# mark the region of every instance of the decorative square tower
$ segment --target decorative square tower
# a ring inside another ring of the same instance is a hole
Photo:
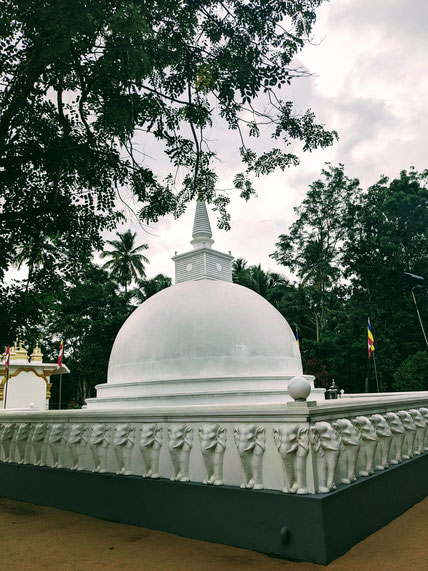
[[[179,283],[192,280],[207,279],[220,280],[232,282],[232,265],[233,256],[216,250],[212,249],[213,239],[205,201],[197,201],[191,243],[194,249],[185,253],[177,255],[172,258],[175,263],[175,282]]]

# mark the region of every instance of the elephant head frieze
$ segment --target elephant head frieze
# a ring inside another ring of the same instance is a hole
[[[226,447],[227,437],[227,427],[222,427],[216,423],[207,423],[200,426],[198,431],[202,455],[204,460],[205,472],[204,484],[223,485],[223,460]]]
[[[360,471],[360,476],[367,476],[373,473],[374,467],[374,460],[378,442],[378,437],[374,426],[368,417],[364,416],[357,416],[354,423],[358,426],[361,436],[360,457],[362,468]]]
[[[424,449],[425,451],[428,450],[428,408],[423,407],[419,409],[419,410],[427,426],[427,430],[425,434],[424,443]]]
[[[132,452],[135,441],[135,427],[131,424],[118,424],[115,430],[113,443],[118,465],[117,474],[126,475],[131,475],[131,468]]]
[[[35,462],[34,462],[36,466],[42,465],[42,452],[43,446],[45,439],[49,426],[49,424],[45,423],[37,423],[34,428],[31,439],[35,457]]]
[[[234,427],[234,440],[241,460],[242,476],[241,488],[246,488],[263,489],[262,467],[266,441],[265,428],[259,427],[254,423],[244,423]]]
[[[89,439],[89,444],[94,462],[94,472],[105,473],[107,470],[107,457],[111,434],[110,424],[105,423],[94,424],[92,428]]]
[[[332,490],[336,488],[334,480],[340,452],[341,446],[340,434],[338,430],[329,423],[325,421],[320,421],[315,423],[311,430],[311,440],[313,448],[317,456],[318,491],[324,493]]]
[[[145,470],[143,474],[144,477],[149,477],[154,479],[160,477],[159,468],[159,459],[163,438],[163,430],[162,426],[155,423],[141,424],[140,437],[140,448],[144,462]]]
[[[378,445],[377,450],[379,459],[375,467],[376,470],[382,470],[388,467],[388,458],[392,440],[392,433],[388,423],[385,417],[379,414],[372,414],[370,419],[375,429],[378,440]]]
[[[67,438],[68,428],[65,423],[54,423],[51,427],[48,439],[49,449],[50,447],[53,462],[52,467],[57,468],[62,468],[61,458],[64,446],[64,442]]]
[[[18,452],[19,458],[18,463],[22,464],[27,463],[25,455],[26,448],[29,436],[32,429],[32,424],[28,423],[21,423],[17,425],[16,434],[16,448]]]
[[[168,447],[172,463],[173,473],[171,480],[185,482],[189,481],[189,470],[190,454],[193,444],[193,428],[183,423],[176,424],[173,424],[168,427]]]
[[[427,430],[427,423],[419,410],[415,409],[412,409],[408,411],[414,422],[416,429],[416,434],[413,446],[414,454],[419,455],[424,451],[424,445],[425,437]]]
[[[288,493],[307,494],[306,475],[306,461],[309,451],[309,432],[308,428],[295,423],[283,424],[273,429],[274,441],[282,459],[284,482],[283,492]]]
[[[403,446],[403,459],[410,459],[413,455],[413,447],[416,436],[416,426],[414,421],[412,417],[408,411],[402,410],[397,413],[401,421],[405,431],[405,434]]]
[[[71,470],[83,470],[83,466],[82,464],[84,455],[86,450],[87,440],[87,424],[73,424],[68,438],[68,444],[70,451],[72,462]]]
[[[397,413],[393,412],[389,412],[385,414],[385,418],[387,421],[391,431],[392,435],[392,440],[390,450],[390,464],[396,464],[402,461],[402,451],[404,438],[405,434],[405,430],[400,418]]]
[[[13,460],[11,457],[11,443],[15,433],[16,425],[15,423],[4,423],[3,428],[1,432],[1,442],[3,449],[4,456],[3,461],[6,462],[12,462]]]
[[[332,426],[340,433],[341,441],[341,449],[340,460],[343,470],[343,475],[341,479],[342,483],[347,484],[356,480],[355,468],[361,442],[361,438],[359,430],[357,426],[349,420],[343,418],[337,420]]]

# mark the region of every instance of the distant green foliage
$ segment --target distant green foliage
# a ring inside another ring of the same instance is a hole
[[[286,318],[300,329],[303,362],[317,360],[346,392],[363,392],[367,383],[370,392],[375,390],[373,362],[367,359],[367,319],[370,315],[375,338],[376,356],[381,389],[391,390],[397,386],[396,371],[413,355],[424,349],[424,341],[409,290],[403,282],[403,272],[407,271],[423,276],[428,285],[428,171],[418,172],[413,169],[401,172],[399,178],[390,181],[384,176],[365,193],[360,189],[358,180],[346,178],[343,165],[336,167],[327,164],[320,179],[314,182],[301,206],[296,209],[297,219],[288,233],[280,236],[273,258],[297,275],[294,291],[289,288],[276,301],[276,305]],[[418,296],[422,318],[428,330],[426,294]],[[410,377],[406,376],[401,385],[403,391]],[[325,375],[325,370],[320,364],[320,374]]]
[[[428,351],[418,351],[418,352],[408,357],[397,369],[393,376],[394,376],[393,388],[397,391],[428,391]]]

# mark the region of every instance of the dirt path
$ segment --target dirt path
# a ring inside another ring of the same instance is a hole
[[[102,569],[106,571],[115,569],[132,570],[216,571],[221,570],[305,571],[327,568],[307,563],[295,563],[273,559],[247,550],[183,538],[165,533],[127,525],[112,523],[60,510],[0,498],[0,566],[3,571],[47,569],[81,571]],[[343,556],[330,564],[327,569],[339,571],[359,571],[428,570],[428,497],[397,519],[356,546]]]

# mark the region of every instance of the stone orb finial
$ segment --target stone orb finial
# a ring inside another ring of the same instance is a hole
[[[305,401],[311,392],[311,387],[310,382],[303,377],[295,376],[290,382],[288,386],[288,393],[295,401],[300,402]]]

